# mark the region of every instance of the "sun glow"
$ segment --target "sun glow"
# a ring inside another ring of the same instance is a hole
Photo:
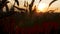
[[[47,4],[45,3],[39,3],[38,7],[37,7],[39,11],[37,12],[45,12],[46,8],[47,8]]]

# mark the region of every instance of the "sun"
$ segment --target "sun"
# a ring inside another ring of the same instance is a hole
[[[38,7],[37,7],[39,11],[40,12],[44,12],[46,10],[47,4],[45,3],[39,3]]]

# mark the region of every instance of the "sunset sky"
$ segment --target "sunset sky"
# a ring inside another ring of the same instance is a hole
[[[60,11],[60,0],[58,0],[52,4],[49,8],[50,9],[54,9],[58,8],[58,11]],[[20,8],[24,8],[24,7],[23,4],[24,6],[24,1],[28,1],[28,4],[32,3],[31,2],[31,0],[19,0],[19,6]],[[43,0],[39,3],[45,3],[48,7],[48,4],[53,0]],[[8,3],[9,7],[14,4],[14,0],[8,0],[11,1],[9,5]],[[40,0],[35,0],[34,5],[38,5],[39,1]],[[46,9],[47,9],[47,8],[46,7]]]

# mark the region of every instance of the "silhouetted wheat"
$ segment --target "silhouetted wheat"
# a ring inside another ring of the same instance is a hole
[[[49,6],[50,8],[51,4],[55,2],[56,1],[58,0],[54,0],[50,2]]]
[[[19,1],[17,0],[14,1],[17,3],[18,7],[19,5]]]
[[[25,12],[25,9],[23,8],[18,8],[17,6],[13,6],[19,10],[24,10]]]
[[[10,2],[6,0],[2,0],[0,4],[1,4],[0,7],[0,8],[3,12],[3,8],[5,5],[6,8],[6,10],[8,13],[9,9],[7,5],[7,3],[8,3]]]
[[[32,8],[35,0],[32,0],[31,4],[29,6],[29,10],[31,14],[32,12]]]
[[[48,12],[49,7],[56,1],[58,0],[54,0],[50,2],[48,7],[47,10]]]

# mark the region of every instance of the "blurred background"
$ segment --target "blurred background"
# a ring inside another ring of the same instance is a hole
[[[0,33],[5,34],[59,34],[60,30],[60,0],[0,0]]]

